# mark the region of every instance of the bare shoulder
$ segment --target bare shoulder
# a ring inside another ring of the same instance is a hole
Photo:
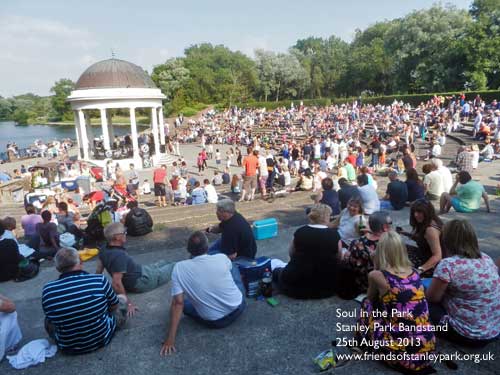
[[[427,227],[425,231],[426,235],[435,235],[439,236],[440,232],[440,231],[435,225],[437,225],[433,222],[434,225],[430,225]]]
[[[379,283],[385,282],[385,277],[383,273],[381,271],[377,270],[372,270],[368,275],[368,279],[376,282]]]

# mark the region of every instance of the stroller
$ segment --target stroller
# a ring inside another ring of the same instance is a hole
[[[277,198],[284,197],[288,195],[289,195],[290,191],[286,188],[285,183],[285,178],[283,174],[276,174],[271,187],[268,191],[269,192],[267,200],[268,203],[272,203]]]
[[[123,186],[115,184],[109,192],[109,194],[111,199],[115,199],[119,204],[119,206],[124,206],[129,202],[134,201],[136,200],[133,195],[129,192],[127,188]]]

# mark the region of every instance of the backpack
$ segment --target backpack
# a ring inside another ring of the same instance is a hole
[[[22,282],[33,278],[38,275],[39,271],[39,264],[38,260],[30,259],[23,258],[18,265],[18,273],[15,279],[16,282]]]
[[[104,240],[104,229],[108,224],[112,223],[112,216],[110,211],[110,207],[102,204],[95,207],[95,208],[89,216],[87,220],[87,227],[85,231],[89,239],[97,241],[98,240]]]
[[[125,224],[127,228],[128,233],[132,236],[141,236],[151,232],[153,223],[151,218],[148,212],[141,208],[135,208],[130,210],[126,217]]]

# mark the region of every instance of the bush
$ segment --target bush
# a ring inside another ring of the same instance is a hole
[[[17,108],[14,112],[12,117],[14,121],[18,124],[24,125],[22,124],[27,124],[30,117],[29,113],[25,110],[23,109]]]
[[[74,115],[72,111],[68,111],[63,113],[62,121],[66,121],[70,122],[74,121]]]
[[[458,96],[462,92],[455,92],[437,93],[415,94],[403,94],[383,96],[362,96],[362,102],[365,104],[382,104],[384,105],[391,104],[396,98],[399,102],[401,100],[406,103],[409,103],[413,106],[417,106],[421,103],[429,100],[435,95],[447,97],[454,95]],[[236,106],[242,108],[265,108],[268,110],[272,110],[283,107],[290,108],[292,101],[296,107],[300,104],[301,100],[289,100],[261,102],[251,100],[243,103],[235,103]],[[322,107],[337,104],[351,103],[360,97],[350,97],[348,98],[335,98],[303,99],[302,101],[305,106],[318,106]],[[482,91],[464,91],[467,100],[473,100],[478,94],[488,103],[495,99],[500,99],[500,90],[484,90]],[[224,110],[228,107],[221,103],[213,105],[215,109],[220,111]]]
[[[463,92],[447,92],[445,93],[410,94],[406,94],[385,96],[366,97],[362,97],[363,104],[380,104],[384,105],[391,104],[395,99],[399,101],[401,100],[406,103],[409,103],[413,106],[417,106],[421,103],[429,100],[435,95],[447,97],[448,96],[456,95],[457,96]],[[483,91],[465,91],[466,99],[469,100],[473,100],[476,96],[478,94],[488,103],[495,99],[500,99],[500,90],[485,90]],[[351,103],[359,98],[356,97],[349,98],[335,98],[331,101],[335,104]]]
[[[183,114],[186,117],[190,117],[195,116],[199,112],[196,108],[188,107],[182,107],[178,112]]]
[[[235,103],[236,106],[242,108],[250,108],[248,107],[257,108],[265,108],[268,110],[272,110],[283,107],[290,108],[293,102],[295,107],[299,107],[301,100],[305,106],[327,106],[331,104],[331,100],[328,98],[319,98],[317,99],[302,99],[304,100],[296,99],[290,99],[279,101],[270,101],[266,102],[250,101],[242,103]],[[221,105],[216,105],[216,109],[227,108]]]
[[[194,104],[190,106],[190,107],[195,109],[199,111],[201,111],[207,108],[208,106],[208,105],[201,103],[196,103],[198,104]]]

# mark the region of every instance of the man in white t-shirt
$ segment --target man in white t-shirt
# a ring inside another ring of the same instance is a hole
[[[433,164],[425,164],[423,167],[423,171],[425,175],[423,181],[425,191],[425,195],[427,199],[432,200],[436,200],[440,199],[442,193],[445,191],[444,186],[443,179],[442,175],[438,172]]]
[[[170,312],[170,322],[167,337],[161,348],[161,355],[166,355],[175,352],[175,341],[177,329],[183,312],[205,326],[212,328],[223,328],[234,322],[241,314],[245,308],[244,288],[241,281],[239,271],[225,254],[208,255],[208,240],[204,233],[197,231],[192,234],[188,240],[187,250],[190,254],[190,259],[176,263],[172,273],[172,300]]]
[[[357,176],[358,190],[360,196],[361,196],[363,203],[364,212],[366,215],[370,215],[375,212],[380,210],[380,201],[378,197],[377,193],[375,189],[372,185],[368,183],[368,178],[366,174],[362,174]]]
[[[437,172],[441,175],[442,179],[444,192],[445,192],[449,193],[451,188],[452,187],[454,182],[453,177],[450,170],[445,166],[443,164],[442,160],[435,158],[431,160],[431,162],[435,167]]]
[[[319,140],[315,140],[314,143],[313,149],[314,155],[314,159],[319,160],[321,157],[321,144],[317,141]]]
[[[214,186],[209,183],[211,182],[207,179],[204,179],[204,187],[206,194],[208,204],[209,203],[217,203],[218,199],[218,196],[216,190]]]

